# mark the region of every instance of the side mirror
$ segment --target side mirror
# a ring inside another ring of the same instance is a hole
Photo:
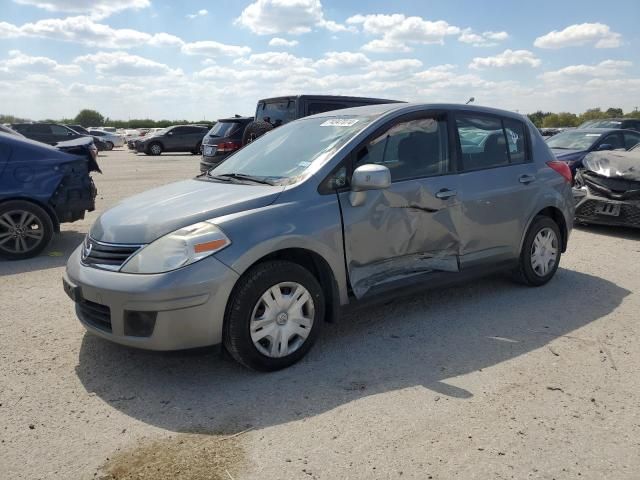
[[[361,192],[371,190],[379,190],[388,188],[391,184],[391,175],[389,169],[383,165],[371,164],[365,164],[356,169],[353,174],[351,184],[351,190],[354,192]]]
[[[598,148],[597,150],[599,151],[612,150],[613,150],[613,145],[609,144],[601,144]]]

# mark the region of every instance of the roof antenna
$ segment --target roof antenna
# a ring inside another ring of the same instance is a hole
[[[474,97],[470,97],[468,101],[464,104],[466,105],[474,102],[475,100],[475,98]]]

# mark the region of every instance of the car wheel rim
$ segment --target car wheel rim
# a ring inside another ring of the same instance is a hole
[[[294,282],[282,282],[268,289],[259,299],[252,312],[250,324],[250,332],[253,343],[259,352],[268,357],[279,358],[292,354],[304,344],[312,329],[315,315],[314,302],[308,290],[303,286]]]
[[[10,253],[19,254],[27,253],[37,248],[44,238],[44,228],[39,218],[30,212],[21,210],[15,210],[4,213],[0,217],[0,249]]]
[[[151,148],[152,152],[155,154],[159,154],[161,151],[160,147],[157,145],[153,145]]]
[[[539,231],[535,237],[532,245],[530,258],[531,262],[531,266],[536,275],[543,277],[549,274],[556,265],[558,253],[558,240],[554,231],[550,228],[544,228]]]

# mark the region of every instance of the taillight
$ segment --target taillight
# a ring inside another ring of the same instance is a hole
[[[241,148],[242,145],[238,142],[234,142],[230,141],[232,142],[222,142],[217,145],[217,149],[216,150],[217,152],[226,153],[232,152]]]
[[[568,183],[572,183],[573,179],[573,175],[569,167],[566,163],[561,161],[556,160],[554,161],[550,161],[546,163],[547,165],[558,173],[563,176]]]

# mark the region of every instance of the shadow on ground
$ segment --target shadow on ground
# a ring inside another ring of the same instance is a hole
[[[51,242],[41,254],[33,258],[23,260],[9,261],[0,259],[0,277],[41,270],[59,267],[66,265],[68,258],[78,245],[82,243],[86,233],[75,231],[63,231],[54,235]]]
[[[636,228],[615,226],[585,224],[575,225],[575,228],[581,231],[597,235],[616,237],[618,238],[630,240],[640,240],[640,229]]]
[[[464,399],[475,394],[447,383],[447,379],[495,365],[544,346],[559,336],[568,334],[611,313],[630,292],[606,280],[581,273],[560,269],[555,279],[545,287],[529,288],[518,286],[501,277],[478,280],[466,286],[431,291],[358,311],[341,318],[338,325],[326,325],[321,339],[302,362],[286,370],[269,374],[250,372],[212,350],[168,353],[147,352],[125,348],[89,335],[84,336],[76,372],[87,391],[94,392],[113,407],[143,422],[178,432],[212,432],[245,428],[248,424],[260,428],[316,415],[363,397],[409,387],[422,386],[444,395]],[[598,302],[585,302],[583,298],[597,298]]]

